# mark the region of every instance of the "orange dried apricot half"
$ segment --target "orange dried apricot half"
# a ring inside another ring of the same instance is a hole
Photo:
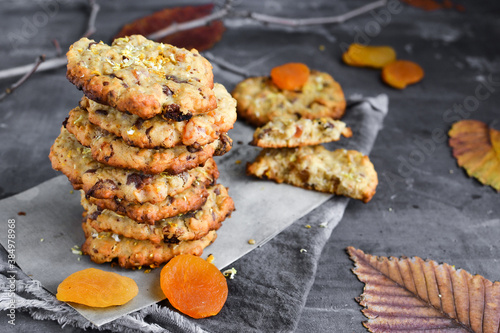
[[[387,46],[366,46],[359,44],[354,43],[350,45],[347,51],[343,54],[342,58],[345,63],[352,66],[363,67],[382,68],[396,60],[396,54],[395,50],[391,47]]]
[[[108,272],[93,268],[89,268],[73,273],[58,285],[56,298],[61,301],[78,303],[93,307],[106,307],[125,304],[135,297],[138,293],[138,287],[134,280],[130,278],[112,272]]]
[[[382,70],[382,78],[384,82],[393,87],[399,89],[404,89],[407,85],[415,83],[420,81],[424,76],[424,72],[422,68],[417,64],[413,62],[405,60],[398,60],[385,66]]]
[[[219,313],[226,301],[228,293],[228,289],[226,279],[216,266],[199,257],[192,255],[184,254],[175,257],[166,264],[161,271],[160,278],[161,289],[173,307],[190,317],[198,319],[213,316]]]
[[[283,65],[275,67],[271,70],[271,78],[273,83],[281,89],[286,90],[297,90],[301,89],[303,85],[307,82],[310,74],[310,70],[306,64],[300,63],[288,63]]]

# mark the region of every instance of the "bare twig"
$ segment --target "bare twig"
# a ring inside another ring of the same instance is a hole
[[[253,19],[262,23],[268,23],[289,26],[294,27],[311,25],[334,24],[342,23],[350,19],[361,15],[379,7],[384,6],[387,2],[387,0],[378,0],[343,14],[337,16],[327,17],[314,18],[298,19],[293,19],[274,16],[256,13],[249,13],[249,17]]]
[[[310,25],[333,24],[342,23],[357,16],[361,15],[386,4],[388,0],[378,0],[341,15],[329,17],[301,19],[295,19],[285,18],[256,13],[238,13],[232,10],[230,0],[228,0],[223,8],[207,16],[191,21],[180,23],[175,23],[167,27],[148,36],[151,39],[159,39],[172,34],[183,31],[206,25],[215,20],[221,19],[230,14],[250,18],[261,23],[274,24],[294,27]],[[91,12],[89,16],[87,31],[84,33],[84,37],[88,37],[96,31],[95,22],[100,7],[95,0],[89,0],[89,4],[91,8]],[[0,79],[21,75],[31,71],[31,65],[27,65],[4,70],[0,70]],[[61,67],[66,64],[66,59],[60,57],[47,60],[37,71],[49,70]],[[222,68],[225,65],[220,64]]]
[[[40,65],[45,59],[45,55],[40,55],[36,60],[30,71],[28,72],[16,82],[8,88],[1,94],[0,95],[0,101],[1,101],[11,94],[19,87],[25,82],[27,81],[29,77],[35,73],[37,69]]]
[[[56,53],[57,57],[63,56],[62,55],[62,50],[59,43],[57,39],[53,39],[52,42],[54,45],[56,49]]]
[[[217,20],[226,16],[229,12],[228,8],[224,8],[220,10],[209,15],[195,20],[182,23],[174,23],[167,27],[147,36],[148,38],[153,40],[160,39],[169,35],[182,31],[188,30],[199,27],[204,26],[213,21]]]
[[[204,26],[208,24],[213,21],[220,19],[228,15],[231,9],[232,4],[232,0],[226,0],[226,1],[222,9],[215,12],[209,15],[194,20],[181,23],[173,23],[167,27],[151,34],[146,37],[153,40],[160,39],[172,34],[183,31]]]
[[[55,38],[52,42],[56,48],[57,57],[45,61],[45,55],[38,57],[34,66],[30,64],[0,71],[0,79],[18,76],[19,75],[25,75],[13,85],[5,90],[5,92],[0,95],[0,101],[4,99],[27,80],[33,73],[59,68],[65,66],[67,62],[66,58],[62,53],[60,45],[58,41]],[[83,36],[87,37],[91,35],[96,31],[95,24],[96,18],[99,11],[100,7],[95,0],[89,0],[90,12],[86,31]]]
[[[301,19],[286,18],[251,12],[249,13],[239,13],[231,10],[231,3],[229,0],[222,9],[207,16],[195,20],[182,23],[175,23],[165,28],[147,36],[150,39],[159,39],[175,33],[191,29],[204,26],[215,20],[221,19],[231,13],[237,16],[247,17],[261,23],[274,24],[295,27],[311,25],[334,24],[342,23],[350,19],[361,15],[382,6],[386,5],[387,0],[378,0],[343,14],[337,16]]]
[[[206,58],[212,63],[219,66],[220,68],[225,69],[235,74],[242,76],[246,78],[250,76],[250,75],[247,71],[242,69],[242,68],[230,63],[223,59],[217,58],[216,56],[209,52],[205,52],[204,57]]]
[[[88,37],[92,35],[96,30],[95,23],[100,7],[96,1],[97,0],[89,0],[89,5],[91,9],[91,10],[88,21],[87,28],[86,32],[83,35],[83,37]]]
[[[67,61],[66,56],[54,58],[49,59],[43,63],[38,67],[37,72],[45,71],[62,67],[66,65]],[[10,77],[14,77],[28,73],[32,70],[32,64],[16,67],[5,70],[0,71],[0,79],[8,78]]]

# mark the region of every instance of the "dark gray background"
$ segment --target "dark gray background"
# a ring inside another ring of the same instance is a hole
[[[380,184],[373,200],[367,204],[351,201],[341,222],[335,230],[322,255],[315,281],[298,326],[297,332],[363,332],[361,307],[353,300],[362,293],[363,286],[351,272],[352,265],[344,250],[350,245],[376,255],[417,256],[451,264],[496,281],[500,276],[499,248],[500,230],[499,193],[469,177],[456,165],[446,141],[441,137],[432,139],[432,133],[447,133],[452,121],[446,117],[454,107],[462,105],[470,110],[466,117],[492,123],[499,119],[500,85],[493,86],[494,91],[477,105],[468,105],[475,95],[484,80],[500,81],[500,3],[496,1],[468,1],[456,2],[464,5],[466,11],[444,10],[428,12],[400,4],[401,12],[383,17],[381,8],[343,24],[292,29],[261,25],[234,19],[227,19],[227,30],[222,39],[210,52],[216,57],[249,69],[256,75],[263,75],[280,62],[298,60],[320,70],[327,70],[340,82],[347,97],[356,93],[371,96],[386,93],[390,100],[390,110],[370,156],[378,172]],[[47,155],[62,121],[82,95],[65,78],[63,68],[35,75],[11,96],[0,104],[0,198],[6,197],[27,189],[57,175],[51,168]],[[59,1],[55,14],[22,42],[12,44],[10,35],[22,33],[22,28],[44,9],[35,1],[0,1],[0,69],[26,64],[42,53],[50,57],[56,53],[50,40],[57,39],[64,50],[84,32],[87,18],[85,1]],[[418,62],[425,69],[425,79],[420,83],[399,92],[381,83],[379,71],[349,67],[341,63],[342,45],[356,41],[367,42],[373,45],[392,45],[400,58]],[[281,1],[237,1],[234,8],[289,17],[312,17],[338,15],[368,2],[364,1]],[[98,31],[92,38],[108,41],[123,24],[164,7],[204,1],[117,1],[101,1],[102,8],[97,20]],[[56,322],[36,321],[22,313],[17,313],[15,332],[81,332],[71,327],[60,328]],[[216,68],[215,79],[231,90],[239,77]],[[17,79],[0,80],[0,88],[4,89]],[[0,322],[4,328],[8,319],[0,314]]]

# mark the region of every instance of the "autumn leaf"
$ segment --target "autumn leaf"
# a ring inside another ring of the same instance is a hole
[[[164,9],[144,17],[124,26],[114,38],[129,36],[135,34],[139,34],[146,36],[169,26],[175,23],[181,23],[197,19],[211,14],[214,4],[207,4],[198,6],[188,6],[169,8]],[[220,40],[225,30],[224,24],[220,21],[213,21],[206,26],[179,32],[162,38],[159,42],[161,42],[188,49],[194,48],[201,51],[211,48],[216,43]]]
[[[500,133],[496,130],[489,128],[488,125],[480,121],[472,120],[462,120],[454,124],[449,132],[449,144],[457,161],[458,165],[464,168],[469,176],[476,178],[483,184],[491,186],[500,192]]]
[[[402,0],[402,2],[414,7],[419,8],[426,11],[432,11],[440,9],[455,9],[462,12],[465,11],[465,7],[459,4],[455,4],[450,0],[444,0],[441,2],[434,0]]]
[[[490,141],[497,157],[500,161],[500,131],[499,131],[492,128],[489,129]]]
[[[500,318],[500,282],[492,282],[479,275],[474,276],[462,269],[458,269],[445,263],[439,264],[431,260],[424,260],[418,257],[411,258],[379,257],[367,254],[360,250],[348,246],[347,252],[356,265],[353,271],[365,285],[364,290],[358,301],[364,308],[361,312],[370,319],[362,324],[372,332],[448,332],[452,333],[465,332],[499,332]]]

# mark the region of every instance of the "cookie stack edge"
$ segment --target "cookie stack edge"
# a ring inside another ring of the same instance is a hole
[[[81,250],[97,263],[114,262],[125,268],[157,267],[177,255],[187,253],[198,255],[217,238],[216,232],[234,209],[234,203],[224,186],[216,183],[219,173],[213,157],[223,155],[231,149],[232,141],[227,134],[236,120],[236,102],[221,84],[213,83],[213,75],[210,63],[195,50],[190,51],[151,41],[136,35],[115,40],[111,46],[84,38],[73,44],[68,52],[68,79],[84,92],[84,96],[65,121],[49,155],[53,168],[64,173],[75,188],[81,190],[84,210],[82,227],[86,238]]]

